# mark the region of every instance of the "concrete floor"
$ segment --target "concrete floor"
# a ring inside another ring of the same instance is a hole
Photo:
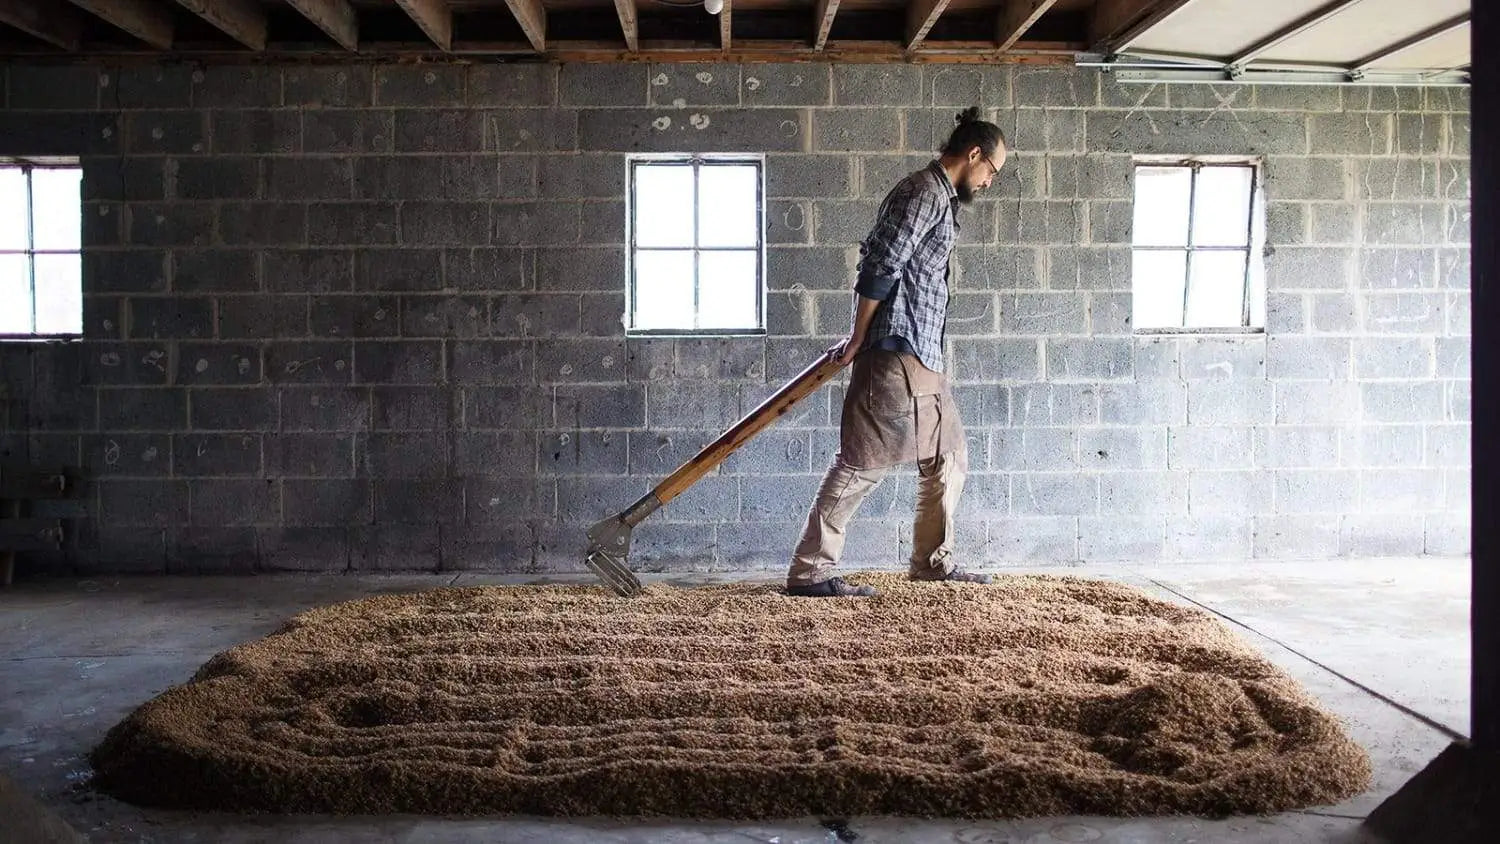
[[[95,842],[251,842],[680,842],[954,842],[958,844],[1045,844],[1049,842],[1364,842],[1360,820],[1468,727],[1468,560],[1417,559],[1033,570],[1093,576],[1129,582],[1169,600],[1198,604],[1224,616],[1236,630],[1341,717],[1352,736],[1370,751],[1376,777],[1371,791],[1338,805],[1273,816],[1211,820],[1188,817],[1133,819],[1074,817],[984,822],[865,817],[848,819],[843,835],[812,818],[760,823],[483,818],[247,816],[143,810],[91,792],[86,755],[108,729],[140,703],[189,676],[214,653],[270,632],[288,615],[309,607],[380,593],[410,591],[442,585],[536,582],[523,578],[474,575],[356,577],[120,578],[21,583],[0,597],[0,771]],[[672,578],[684,584],[723,580],[724,574]]]

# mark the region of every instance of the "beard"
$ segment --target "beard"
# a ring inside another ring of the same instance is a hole
[[[960,203],[966,205],[971,203],[975,197],[975,191],[971,186],[964,182],[959,182],[955,187],[957,197]]]

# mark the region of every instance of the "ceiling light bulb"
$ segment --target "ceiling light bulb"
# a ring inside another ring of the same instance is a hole
[[[723,0],[704,0],[704,9],[710,14],[717,15],[722,11],[724,4]]]

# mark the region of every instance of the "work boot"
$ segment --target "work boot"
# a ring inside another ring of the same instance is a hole
[[[985,574],[965,571],[956,568],[938,577],[910,575],[909,579],[913,581],[926,582],[960,582],[982,584],[988,584],[992,583],[992,576]]]
[[[816,583],[791,586],[786,587],[787,596],[806,597],[874,597],[877,593],[873,586],[865,585],[856,586],[849,584],[839,577],[834,577]]]

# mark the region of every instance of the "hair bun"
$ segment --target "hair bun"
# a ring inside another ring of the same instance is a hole
[[[959,126],[980,121],[980,109],[976,106],[971,106],[958,114],[955,119]]]

